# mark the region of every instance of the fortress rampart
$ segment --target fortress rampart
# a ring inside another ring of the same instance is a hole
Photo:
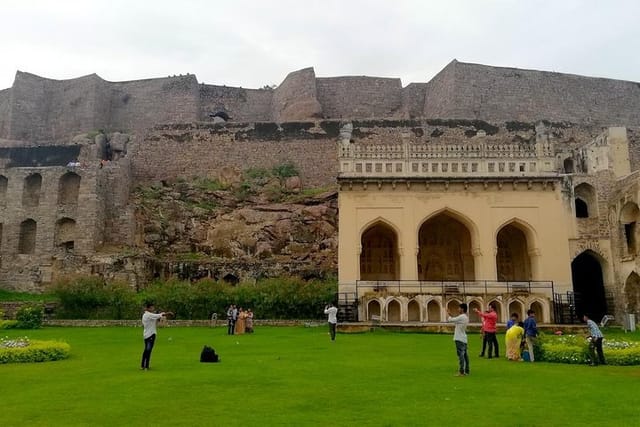
[[[454,60],[428,83],[411,83],[403,88],[400,79],[362,76],[316,77],[313,67],[290,73],[276,89],[249,89],[199,83],[194,75],[179,76],[123,82],[108,82],[94,74],[70,80],[54,80],[19,71],[11,88],[0,91],[0,138],[51,144],[59,143],[78,133],[100,129],[124,131],[139,135],[156,124],[207,121],[217,112],[223,112],[237,122],[282,122],[321,119],[407,119],[418,118],[475,119],[494,122],[509,121],[533,122],[543,120],[602,126],[637,126],[640,122],[640,83],[557,73],[463,63]]]

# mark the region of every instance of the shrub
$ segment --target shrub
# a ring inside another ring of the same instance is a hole
[[[299,175],[299,172],[296,167],[292,162],[286,162],[275,166],[272,170],[272,174],[280,178],[286,178]]]
[[[86,277],[70,281],[64,281],[57,283],[54,289],[60,300],[60,306],[56,317],[78,319],[125,319],[137,317],[139,313],[139,304],[135,292],[126,283],[116,282],[108,283],[97,277]]]
[[[16,329],[18,324],[18,321],[16,320],[0,320],[0,329]]]
[[[541,340],[541,351],[538,357],[542,360],[555,363],[586,364],[591,363],[591,359],[588,342],[583,336],[570,335],[557,337],[553,336],[545,337]],[[615,340],[604,339],[603,344],[603,350],[607,364],[614,365],[640,365],[640,343]]]
[[[42,305],[25,305],[18,310],[16,314],[16,319],[17,323],[16,328],[23,329],[37,329],[42,326],[43,316],[44,314]]]
[[[70,347],[68,343],[57,341],[29,341],[26,337],[17,339],[10,340],[6,338],[0,340],[0,364],[11,363],[26,363],[52,361],[64,359],[68,357],[70,353]]]

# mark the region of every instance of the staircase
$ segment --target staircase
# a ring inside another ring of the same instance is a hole
[[[337,301],[338,312],[337,316],[338,318],[338,322],[358,322],[358,311],[357,294],[354,292],[343,292],[341,293],[336,293],[335,297],[335,301]]]

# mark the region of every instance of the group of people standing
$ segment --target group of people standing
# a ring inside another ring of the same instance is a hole
[[[511,320],[507,323],[506,342],[506,351],[508,360],[522,360],[521,353],[525,342],[528,348],[530,362],[534,362],[534,347],[536,338],[538,334],[534,311],[529,309],[527,321],[518,323],[518,313],[512,313]],[[459,364],[457,376],[464,376],[469,375],[468,341],[466,331],[469,320],[467,312],[469,306],[465,303],[460,303],[456,317],[448,312],[447,321],[455,324],[454,337]],[[497,331],[497,314],[494,303],[490,303],[487,311],[483,312],[477,309],[473,310],[482,318],[482,340],[483,344],[480,357],[484,357],[486,350],[489,358],[499,358],[499,347],[496,335]]]
[[[244,310],[242,307],[237,307],[233,304],[229,306],[226,315],[227,315],[228,329],[228,335],[234,335],[254,332],[253,325],[253,321],[254,315],[251,309]]]

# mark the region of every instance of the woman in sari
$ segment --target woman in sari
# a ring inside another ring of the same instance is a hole
[[[524,330],[522,322],[518,322],[512,326],[507,330],[505,335],[506,347],[506,352],[508,360],[513,361],[521,361],[521,343],[524,336]]]
[[[246,332],[249,333],[253,333],[253,313],[251,309],[248,309],[246,313]]]
[[[241,308],[239,308],[238,317],[235,327],[235,334],[239,335],[240,334],[244,334],[245,332],[246,316],[246,312]]]

